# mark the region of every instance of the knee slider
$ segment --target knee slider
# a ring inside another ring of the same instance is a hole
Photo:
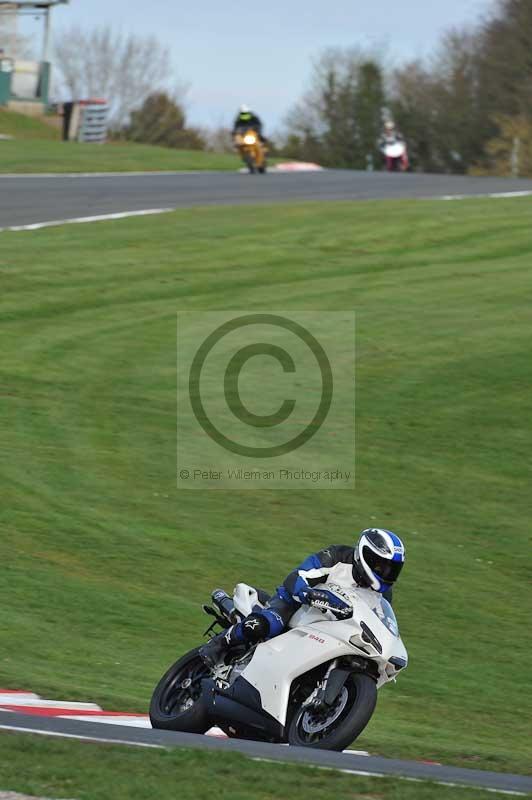
[[[261,613],[253,613],[244,620],[242,624],[242,633],[247,642],[257,642],[268,637],[270,628],[267,618]]]

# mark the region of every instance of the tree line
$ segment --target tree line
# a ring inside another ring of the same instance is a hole
[[[63,30],[54,39],[55,92],[62,98],[85,98],[102,97],[110,102],[110,131],[113,138],[186,149],[204,149],[207,141],[201,131],[187,124],[184,100],[187,88],[184,84],[175,82],[169,49],[155,37],[123,33],[102,25],[89,31],[74,26]]]
[[[388,71],[378,57],[357,51],[333,49],[323,53],[314,65],[310,89],[288,116],[285,153],[294,157],[318,161],[324,165],[363,169],[380,162],[377,146],[378,133],[385,118],[392,118],[407,141],[412,169],[429,172],[532,175],[532,2],[528,0],[499,0],[491,14],[473,28],[456,29],[444,34],[436,54],[430,59],[411,61]]]

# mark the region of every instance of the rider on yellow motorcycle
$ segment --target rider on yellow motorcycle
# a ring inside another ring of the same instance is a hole
[[[233,140],[236,148],[239,152],[250,173],[266,173],[267,141],[262,132],[262,123],[259,117],[251,111],[248,106],[242,105],[233,125]]]
[[[232,132],[234,137],[238,130],[247,129],[251,128],[257,132],[262,142],[266,142],[266,140],[262,133],[263,124],[259,117],[253,112],[251,110],[247,105],[243,104],[240,108],[238,115],[235,119]]]

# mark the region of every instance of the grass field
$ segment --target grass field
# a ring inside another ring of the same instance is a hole
[[[305,554],[333,542],[350,542],[361,527],[375,523],[397,530],[405,538],[409,556],[394,603],[412,663],[397,684],[383,689],[375,716],[356,745],[375,753],[422,758],[501,770],[526,771],[530,766],[530,696],[525,686],[530,648],[529,535],[530,499],[529,473],[532,201],[525,199],[496,201],[312,204],[256,208],[190,209],[155,218],[1,235],[0,484],[2,488],[0,555],[0,686],[28,688],[46,695],[95,700],[119,709],[146,710],[153,684],[176,655],[197,643],[206,622],[199,607],[215,585],[231,588],[238,579],[273,587]],[[178,491],[175,487],[175,317],[181,309],[357,310],[357,491]],[[157,755],[171,762],[182,755]]]
[[[225,170],[234,171],[239,168],[239,160],[236,155],[181,150],[133,143],[109,143],[104,146],[60,141],[60,131],[38,118],[33,118],[14,112],[0,109],[0,134],[14,136],[13,140],[0,142],[0,173],[83,172],[185,170]]]
[[[239,161],[236,155],[217,154],[200,151],[190,151],[129,143],[109,143],[104,145],[84,144],[72,142],[27,140],[17,140],[0,142],[0,173],[81,172],[110,172],[176,170],[223,170],[236,171],[239,167]]]
[[[0,107],[0,134],[15,137],[16,140],[28,142],[40,140],[41,145],[43,140],[57,141],[60,136],[59,131],[39,117],[32,117]]]
[[[0,763],[0,788],[27,792],[32,795],[74,798],[81,800],[153,800],[174,800],[176,795],[182,800],[211,800],[213,796],[227,800],[275,800],[288,797],[303,800],[310,796],[329,796],[337,800],[424,800],[428,797],[435,800],[487,800],[494,796],[484,791],[389,779],[365,778],[327,770],[267,763],[251,760],[239,755],[184,750],[162,751],[99,745],[18,735],[4,734],[2,741],[2,759]],[[34,765],[30,774],[27,766]]]

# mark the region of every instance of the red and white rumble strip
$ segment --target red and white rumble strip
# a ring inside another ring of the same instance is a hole
[[[12,690],[0,689],[0,711],[9,711],[38,716],[65,718],[77,720],[145,728],[151,728],[150,716],[124,712],[103,710],[100,706],[94,703],[89,703],[42,699],[39,695],[21,690]],[[226,734],[218,727],[212,727],[205,735],[221,738],[227,738]],[[347,754],[369,756],[368,751],[354,750],[345,750]]]
[[[77,720],[147,728],[151,728],[149,717],[145,715],[103,710],[98,704],[42,699],[39,695],[29,692],[0,689],[0,710],[40,716],[67,718]],[[215,727],[208,731],[207,735],[227,738],[219,728]]]

